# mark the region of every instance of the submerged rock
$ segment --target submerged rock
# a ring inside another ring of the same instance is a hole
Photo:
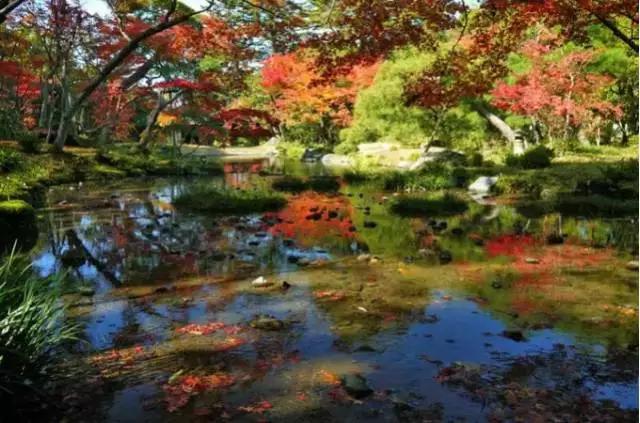
[[[86,296],[89,297],[94,295],[95,294],[95,290],[93,287],[89,286],[79,286],[77,290],[78,294],[82,296]]]
[[[250,322],[250,326],[256,329],[268,331],[276,331],[284,329],[285,325],[283,321],[279,320],[272,316],[268,315],[258,315]]]
[[[451,252],[447,251],[448,250],[444,250],[440,252],[438,257],[439,259],[440,264],[447,264],[451,262],[452,260],[452,256]]]
[[[366,379],[362,376],[358,374],[345,374],[341,379],[342,385],[347,393],[353,397],[357,399],[364,398],[372,394],[373,390],[368,386]]]
[[[526,339],[522,331],[518,330],[504,330],[501,335],[516,342],[522,342],[526,341]]]
[[[369,254],[361,254],[357,256],[357,261],[363,262],[367,262],[371,260],[371,255]]]

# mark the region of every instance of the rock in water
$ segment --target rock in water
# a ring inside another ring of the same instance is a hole
[[[439,253],[439,260],[440,264],[447,264],[451,262],[452,260],[452,255],[449,251],[445,250],[444,250]]]
[[[474,181],[468,188],[468,190],[477,193],[489,193],[498,180],[498,176],[490,177],[485,176],[481,176]]]
[[[626,267],[628,270],[637,271],[639,270],[639,262],[637,261],[629,261],[626,265]]]
[[[272,285],[273,283],[262,276],[260,276],[252,281],[252,286],[255,287],[267,287]]]
[[[346,392],[353,397],[357,399],[363,398],[368,396],[372,394],[373,390],[369,387],[365,378],[358,374],[347,374],[342,377],[342,384]]]
[[[503,336],[507,338],[517,342],[521,342],[526,341],[526,339],[522,331],[518,330],[504,330],[502,333]]]
[[[275,331],[282,330],[285,326],[284,322],[273,317],[268,315],[258,315],[250,322],[250,326],[256,329],[268,331]]]
[[[525,260],[526,263],[531,264],[538,264],[541,262],[538,259],[530,257],[526,257]]]

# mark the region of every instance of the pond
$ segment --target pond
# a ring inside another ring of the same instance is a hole
[[[638,273],[625,267],[637,248],[638,224],[636,218],[602,219],[569,218],[558,215],[528,217],[515,207],[470,201],[467,210],[457,215],[407,218],[390,214],[387,203],[394,194],[381,192],[368,185],[342,185],[339,195],[305,192],[290,196],[284,210],[265,214],[217,217],[176,210],[171,201],[200,179],[153,179],[55,187],[48,193],[47,208],[40,210],[41,236],[32,263],[43,276],[62,270],[69,272],[64,301],[69,305],[68,318],[80,325],[82,338],[61,366],[69,373],[68,399],[83,421],[213,421],[451,421],[514,420],[610,421],[637,420],[638,398]],[[268,183],[268,176],[230,174],[205,183],[239,186]]]

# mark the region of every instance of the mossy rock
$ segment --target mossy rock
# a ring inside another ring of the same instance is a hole
[[[34,246],[38,237],[38,232],[35,211],[31,205],[21,200],[0,201],[0,253],[5,253],[11,250],[17,241],[17,248],[21,250],[28,250]]]

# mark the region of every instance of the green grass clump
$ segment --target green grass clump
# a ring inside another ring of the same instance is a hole
[[[272,183],[272,188],[277,191],[297,193],[308,190],[319,192],[335,192],[339,190],[340,185],[337,179],[332,177],[312,177],[306,180],[301,178],[290,176],[284,176],[286,177],[279,178]]]
[[[391,212],[404,216],[448,216],[463,213],[468,209],[468,203],[461,198],[449,192],[426,195],[412,195],[400,196],[393,199],[390,206]]]
[[[173,203],[178,207],[198,211],[219,214],[237,214],[256,213],[277,210],[281,208],[286,204],[286,200],[282,195],[272,192],[264,190],[242,190],[225,188],[208,185],[199,185],[190,189],[176,198]]]
[[[24,161],[22,155],[18,152],[12,149],[4,148],[0,148],[0,172],[9,172],[17,169],[23,165]]]
[[[36,381],[49,361],[50,352],[64,342],[76,339],[77,328],[64,323],[64,308],[60,303],[58,287],[61,278],[57,277],[47,280],[41,279],[33,273],[26,260],[10,254],[0,266],[0,398],[19,400],[25,391],[30,392],[30,384]]]
[[[22,150],[26,153],[32,154],[36,154],[41,152],[44,145],[44,139],[40,138],[37,134],[26,132],[24,132],[17,135],[16,139]]]
[[[34,207],[21,200],[10,200],[8,201],[0,201],[0,254],[9,250],[17,243],[17,247],[21,249],[26,249],[30,248],[35,244],[38,234]]]
[[[521,156],[508,155],[505,161],[505,165],[513,167],[519,167],[525,169],[539,169],[549,167],[554,154],[552,150],[544,146],[537,146],[527,150]]]

